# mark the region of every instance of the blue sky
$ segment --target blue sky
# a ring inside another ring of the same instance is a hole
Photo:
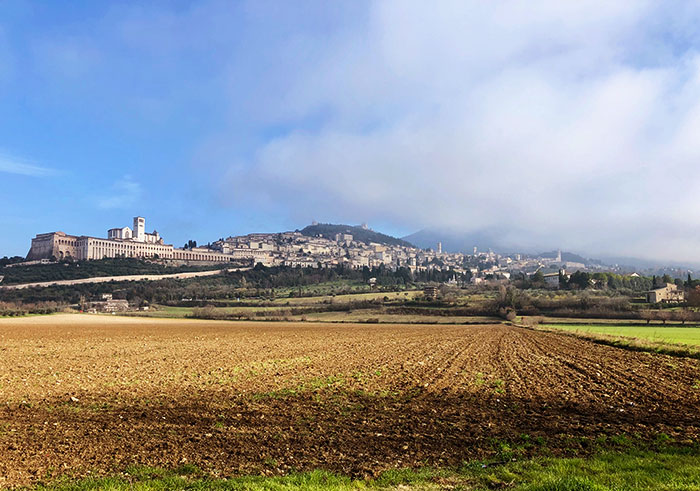
[[[223,191],[211,189],[228,162],[196,157],[200,147],[210,139],[225,140],[228,159],[249,159],[261,144],[297,125],[314,125],[313,116],[300,122],[277,117],[264,108],[283,96],[284,70],[294,70],[293,60],[279,60],[277,49],[289,39],[307,32],[316,37],[332,29],[347,10],[315,4],[262,3],[188,2],[73,2],[70,9],[58,2],[0,2],[0,135],[0,180],[2,187],[0,218],[5,233],[0,235],[0,254],[24,254],[34,233],[59,229],[70,233],[103,235],[107,227],[129,224],[133,215],[141,214],[169,240],[178,244],[191,237],[205,242],[229,234],[301,227],[313,216],[292,217],[283,209],[261,210],[253,203],[234,203]]]
[[[700,104],[699,7],[692,2],[517,1],[489,2],[466,1],[299,2],[275,1],[123,2],[28,2],[4,0],[0,10],[0,255],[26,254],[33,234],[55,230],[101,236],[109,227],[129,225],[134,215],[141,215],[170,242],[179,245],[191,238],[203,243],[227,235],[301,228],[312,220],[353,223],[367,222],[376,229],[401,235],[426,227],[465,231],[500,228],[504,245],[696,261],[700,243],[700,203],[694,198],[700,185]]]

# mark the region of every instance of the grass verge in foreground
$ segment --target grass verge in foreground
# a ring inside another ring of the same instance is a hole
[[[605,452],[589,458],[541,458],[519,462],[493,463],[470,462],[457,469],[440,469],[398,470],[386,471],[374,479],[355,479],[324,471],[314,471],[274,477],[248,476],[223,479],[213,477],[192,466],[185,466],[172,471],[138,467],[131,468],[118,476],[86,479],[72,482],[62,481],[47,485],[38,485],[35,490],[89,490],[98,489],[121,490],[131,489],[152,490],[172,489],[269,490],[296,489],[327,489],[344,490],[348,489],[409,487],[422,489],[431,488],[448,488],[483,490],[504,488],[531,491],[543,491],[666,490],[700,490],[700,448],[667,448],[655,452],[634,450],[623,453]]]

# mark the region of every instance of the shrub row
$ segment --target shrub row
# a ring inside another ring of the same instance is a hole
[[[0,302],[0,317],[5,316],[11,317],[32,314],[49,314],[58,312],[64,309],[66,307],[55,302],[29,303]]]

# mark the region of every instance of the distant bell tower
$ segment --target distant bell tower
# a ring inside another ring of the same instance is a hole
[[[145,218],[141,217],[134,217],[133,222],[133,240],[140,242],[145,242]]]
[[[558,250],[556,261],[560,263],[562,262],[562,257],[561,250]]]
[[[439,242],[437,244],[437,253],[440,254],[442,253],[442,244],[443,243]]]

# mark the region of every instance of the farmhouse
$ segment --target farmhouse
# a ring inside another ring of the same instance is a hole
[[[121,299],[113,299],[112,294],[103,294],[101,301],[94,301],[89,303],[88,307],[89,311],[96,312],[108,312],[112,313],[117,312],[123,312],[129,310],[129,305],[127,300]]]
[[[545,285],[549,288],[558,289],[560,286],[560,277],[563,277],[563,279],[568,280],[569,276],[566,272],[566,270],[562,268],[558,272],[546,273],[542,276],[544,276]]]
[[[667,283],[666,286],[652,290],[647,292],[647,303],[673,303],[682,302],[684,299],[684,292],[678,289],[677,285],[671,283]]]
[[[560,281],[559,278],[559,273],[546,273],[542,276],[544,277],[545,285],[550,288],[559,288]]]
[[[428,286],[424,288],[424,292],[423,293],[425,297],[429,299],[433,299],[437,298],[438,294],[438,288],[434,286]]]

